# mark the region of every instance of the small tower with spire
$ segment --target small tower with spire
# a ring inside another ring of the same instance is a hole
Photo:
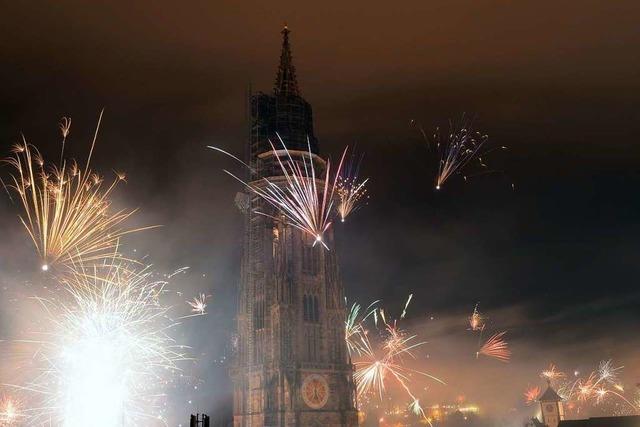
[[[547,379],[547,390],[540,396],[538,400],[540,404],[543,424],[548,427],[558,427],[560,421],[564,419],[562,400],[563,400],[551,386],[551,381]]]

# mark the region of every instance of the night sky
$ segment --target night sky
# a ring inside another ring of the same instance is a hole
[[[247,89],[271,91],[280,52],[282,24],[287,21],[302,95],[313,105],[316,131],[323,155],[336,157],[345,145],[356,145],[365,155],[362,174],[370,177],[370,203],[336,228],[342,274],[348,298],[366,303],[381,298],[388,310],[399,313],[409,292],[415,294],[407,322],[427,339],[428,369],[449,381],[449,387],[433,387],[433,402],[463,395],[484,407],[490,416],[517,424],[533,410],[523,408],[521,393],[528,384],[538,383],[537,372],[553,361],[570,371],[592,367],[600,360],[612,358],[625,366],[625,377],[630,384],[640,381],[637,329],[640,324],[639,274],[640,98],[640,8],[636,1],[584,2],[413,1],[376,4],[364,1],[326,2],[320,7],[298,2],[106,2],[3,2],[0,30],[0,147],[3,157],[22,134],[48,157],[59,155],[59,117],[74,119],[68,146],[69,154],[84,160],[100,109],[105,113],[92,166],[106,175],[112,170],[125,171],[129,181],[118,189],[118,205],[139,207],[134,224],[162,224],[162,228],[130,237],[128,244],[164,271],[191,266],[179,285],[187,296],[204,290],[213,295],[209,315],[189,323],[180,337],[194,348],[200,360],[193,364],[194,374],[203,380],[189,408],[181,395],[172,404],[179,415],[211,409],[227,394],[226,365],[216,360],[228,354],[240,260],[241,216],[232,202],[239,185],[221,171],[237,165],[204,147],[211,144],[242,154],[247,135],[245,105]],[[475,117],[476,127],[489,135],[491,144],[509,147],[485,159],[497,172],[466,181],[453,177],[440,192],[434,193],[434,160],[412,119],[429,131],[465,114]],[[17,217],[18,209],[4,196],[0,200],[0,283],[9,294],[20,276],[38,262]],[[478,302],[494,330],[506,330],[514,353],[512,364],[474,360],[475,338],[466,331],[466,318]],[[0,333],[10,336],[19,328],[18,313],[0,299]]]

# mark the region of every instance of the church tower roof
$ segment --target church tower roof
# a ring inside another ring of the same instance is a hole
[[[279,67],[278,68],[274,90],[275,95],[294,96],[299,96],[299,90],[296,75],[295,67],[293,63],[289,38],[290,31],[286,24],[285,25],[281,33],[283,36],[283,40]]]
[[[539,397],[538,401],[541,402],[560,402],[563,400],[551,386],[550,382],[548,382],[548,386],[545,392]]]

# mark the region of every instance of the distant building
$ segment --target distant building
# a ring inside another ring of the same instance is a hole
[[[548,386],[545,392],[539,397],[538,402],[539,402],[542,416],[542,422],[535,418],[533,418],[529,421],[525,423],[525,427],[559,427],[564,419],[564,413],[562,403],[563,400],[551,386],[550,382],[548,380]]]
[[[545,427],[545,425],[536,418],[534,417],[529,420],[530,421],[525,422],[524,427]]]
[[[549,383],[548,387],[538,400],[541,406],[542,422],[535,418],[525,423],[524,427],[640,427],[640,416],[601,417],[592,418],[580,420],[565,420],[562,403],[562,399],[553,389]]]
[[[542,394],[538,400],[541,406],[542,420],[543,424],[549,427],[558,427],[560,422],[564,419],[564,413],[562,403],[562,399],[551,386],[550,380],[546,391]]]
[[[443,421],[453,416],[465,419],[470,416],[477,416],[480,410],[478,406],[470,404],[466,404],[462,405],[458,404],[438,404],[440,405],[435,405],[425,408],[425,413],[428,418],[434,421]]]
[[[640,427],[640,416],[622,416],[618,417],[599,417],[580,420],[564,420],[559,423],[559,427]]]

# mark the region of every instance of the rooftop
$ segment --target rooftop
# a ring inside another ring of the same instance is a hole
[[[640,427],[640,416],[623,416],[619,417],[598,417],[581,420],[564,420],[559,423],[559,427]]]

